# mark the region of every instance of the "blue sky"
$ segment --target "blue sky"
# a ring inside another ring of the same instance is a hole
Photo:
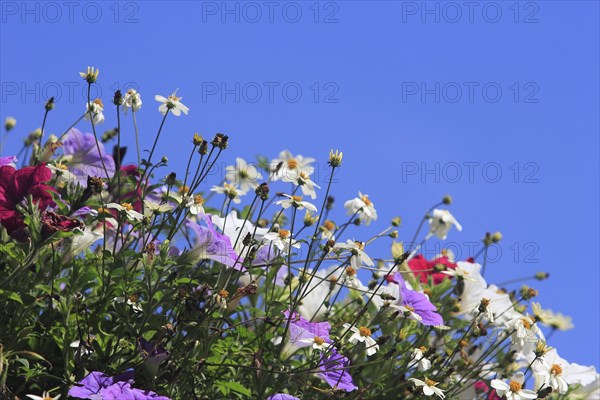
[[[141,92],[144,104],[138,115],[143,147],[149,148],[160,121],[154,94],[169,95],[176,87],[191,111],[188,117],[169,118],[157,151],[170,157],[170,169],[182,173],[194,131],[208,136],[222,131],[231,137],[223,166],[240,156],[249,160],[261,153],[274,158],[282,148],[321,160],[317,183],[324,184],[324,162],[330,147],[344,150],[344,164],[332,189],[339,205],[360,190],[369,193],[379,212],[379,224],[349,233],[360,240],[383,229],[394,215],[404,217],[399,237],[409,241],[424,211],[448,193],[455,199],[451,209],[465,230],[451,233],[447,242],[464,259],[486,231],[501,231],[504,236],[485,277],[496,283],[546,270],[552,277],[545,282],[533,282],[544,306],[572,316],[577,330],[556,333],[550,341],[568,361],[599,366],[599,134],[599,4],[592,1],[478,2],[469,7],[462,2],[278,2],[20,2],[2,1],[0,28],[0,79],[2,83],[0,117],[15,115],[19,124],[4,153],[19,150],[19,136],[41,125],[45,98],[55,95],[58,104],[47,125],[47,132],[59,134],[84,111],[84,83],[77,74],[90,64],[101,68],[99,93],[105,102],[107,119],[102,131],[117,124],[109,102],[115,89],[133,86]],[[135,160],[131,119],[126,117],[123,130],[131,161]],[[423,250],[432,257],[438,248],[433,241]],[[373,246],[372,252],[387,252],[388,242]]]

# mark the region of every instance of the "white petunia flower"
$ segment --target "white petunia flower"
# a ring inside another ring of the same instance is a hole
[[[236,160],[236,165],[226,167],[226,179],[234,184],[239,185],[242,190],[247,191],[250,189],[256,189],[259,185],[258,180],[262,179],[262,175],[257,171],[256,167],[248,163],[243,159],[238,157]]]
[[[367,356],[373,355],[379,350],[379,346],[376,342],[371,336],[371,330],[368,328],[363,326],[359,327],[352,326],[347,323],[343,325],[346,329],[351,331],[353,333],[348,340],[351,344],[365,343]]]
[[[159,112],[164,115],[170,110],[176,116],[180,116],[182,112],[187,115],[189,110],[189,108],[182,104],[180,101],[183,97],[177,97],[176,94],[177,90],[166,98],[160,95],[155,95],[155,100],[162,103],[159,107]]]
[[[230,238],[230,242],[234,247],[236,254],[241,254],[244,250],[243,240],[248,234],[253,235],[254,239],[258,241],[261,241],[265,234],[268,233],[268,229],[257,227],[248,219],[248,220],[238,218],[237,211],[232,210],[227,216],[223,217],[212,215],[212,221],[216,227],[218,227],[224,234]]]
[[[210,190],[220,194],[225,194],[233,203],[238,204],[241,202],[240,196],[244,196],[247,192],[238,188],[236,184],[224,183],[222,186],[213,186]]]
[[[412,353],[412,361],[417,363],[417,367],[420,372],[426,371],[430,369],[431,367],[431,361],[424,356],[424,353],[428,350],[424,347],[418,347],[420,348],[415,348]]]
[[[523,389],[524,378],[524,374],[521,372],[516,372],[512,377],[509,383],[504,382],[504,381],[497,379],[492,380],[490,384],[492,388],[496,389],[498,396],[507,398],[505,400],[514,400],[537,399],[537,393],[531,390]]]
[[[311,180],[309,175],[304,172],[300,172],[299,174],[290,178],[288,175],[284,175],[282,179],[283,181],[292,183],[299,186],[304,196],[311,196],[311,199],[315,199],[317,197],[316,193],[315,188],[321,188],[316,183]]]
[[[281,251],[286,254],[290,253],[291,248],[289,247],[297,248],[301,247],[300,243],[291,238],[291,233],[287,230],[281,229],[277,232],[270,232],[264,235],[264,241],[272,243],[276,247]]]
[[[445,240],[452,226],[455,226],[458,231],[462,231],[462,227],[455,218],[448,210],[438,209],[434,209],[432,215],[429,220],[430,228],[429,235],[436,235],[440,240]]]
[[[364,251],[365,244],[362,242],[347,240],[347,243],[336,243],[335,248],[348,250],[352,255],[350,260],[350,264],[356,269],[360,269],[363,263],[368,266],[372,266],[375,264],[368,255]]]
[[[305,158],[300,155],[293,156],[289,151],[285,150],[280,153],[278,158],[272,160],[271,165],[272,178],[274,181],[285,178],[289,180],[295,179],[302,173],[303,173],[309,176],[315,171],[311,164],[316,160],[312,158]]]
[[[377,213],[374,207],[374,205],[369,198],[368,195],[364,195],[360,192],[358,192],[359,197],[347,201],[343,204],[347,211],[347,215],[353,215],[357,213],[358,217],[362,221],[368,226],[373,220],[377,220]]]
[[[441,398],[444,398],[445,396],[442,390],[435,386],[439,383],[425,377],[425,381],[415,378],[408,378],[418,387],[422,387],[423,394],[426,396],[431,396],[435,394],[436,395]]]
[[[141,221],[144,217],[142,214],[134,210],[132,205],[129,203],[124,203],[120,204],[116,203],[109,203],[105,206],[110,209],[115,209],[126,214],[128,220],[133,221]]]
[[[280,205],[285,209],[286,209],[292,206],[299,210],[304,209],[317,213],[317,207],[311,203],[302,200],[302,196],[293,196],[286,194],[282,195],[288,199],[276,201],[275,204]]]
[[[86,112],[84,115],[84,119],[90,121],[88,120],[92,119],[94,125],[98,125],[104,122],[105,118],[103,114],[104,107],[101,99],[98,98],[86,104]],[[90,117],[90,112],[91,110],[92,118]]]
[[[135,112],[141,109],[142,103],[141,97],[139,93],[134,89],[128,89],[123,99],[123,104],[122,104],[125,115],[128,111],[130,109]]]
[[[30,394],[25,395],[31,399],[36,400],[57,400],[62,396],[59,394],[54,397],[50,396],[50,393],[45,391],[44,391],[42,395],[43,396],[39,396]]]

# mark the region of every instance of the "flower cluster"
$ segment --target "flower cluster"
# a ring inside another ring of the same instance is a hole
[[[44,126],[25,140],[23,152],[0,159],[0,293],[3,309],[0,315],[0,398],[63,399],[268,399],[272,400],[406,398],[489,399],[598,399],[600,377],[594,368],[567,362],[547,343],[549,332],[573,328],[570,318],[546,309],[536,302],[537,289],[493,285],[485,277],[487,251],[461,261],[446,249],[430,260],[418,252],[428,240],[443,241],[463,228],[449,210],[450,196],[428,210],[416,232],[403,232],[400,217],[392,218],[380,234],[369,236],[363,226],[381,224],[381,202],[362,192],[336,208],[332,175],[348,161],[339,150],[329,152],[327,177],[320,186],[314,176],[316,159],[284,151],[275,158],[259,157],[256,162],[228,155],[229,137],[221,132],[208,139],[190,133],[186,170],[170,172],[166,156],[155,156],[169,130],[169,115],[178,117],[191,112],[176,91],[168,97],[158,95],[157,131],[147,155],[141,149],[136,119],[142,107],[142,94],[130,89],[123,95],[118,90],[111,102],[88,98],[84,113],[62,136],[44,135]],[[126,162],[120,136],[129,131],[135,133],[137,156]],[[210,168],[223,157],[231,161],[223,181],[211,181]],[[90,67],[80,74],[90,88],[101,78],[97,68]],[[117,126],[99,138],[96,125],[115,120]],[[500,233],[484,235],[484,247],[501,240]],[[374,242],[383,243],[390,252],[376,255]],[[6,120],[6,130],[16,129],[15,119]],[[45,115],[56,107],[49,101]],[[105,150],[115,141],[113,152]]]

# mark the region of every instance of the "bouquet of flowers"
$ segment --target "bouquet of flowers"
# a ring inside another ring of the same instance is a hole
[[[395,218],[376,236],[363,238],[360,227],[379,222],[375,203],[364,193],[344,202],[345,217],[336,212],[331,182],[345,160],[341,152],[331,150],[328,159],[328,176],[322,189],[311,178],[316,160],[284,151],[271,161],[261,156],[254,164],[237,157],[235,165],[227,167],[224,181],[208,183],[211,169],[227,149],[229,137],[218,132],[211,139],[192,134],[186,171],[165,173],[168,159],[154,155],[170,119],[189,112],[177,93],[155,97],[161,117],[152,148],[146,154],[140,150],[136,114],[142,106],[141,94],[133,90],[115,93],[111,104],[117,127],[100,135],[97,128],[106,118],[102,100],[90,98],[90,90],[98,78],[98,69],[89,68],[80,74],[88,86],[88,102],[84,113],[60,135],[45,135],[45,124],[55,105],[51,98],[46,104],[42,127],[26,137],[21,153],[0,160],[0,398],[59,399],[371,399],[600,399],[599,376],[595,369],[564,361],[546,340],[554,331],[573,328],[569,318],[545,309],[535,302],[536,290],[527,286],[509,292],[484,280],[488,247],[501,240],[501,233],[485,234],[482,251],[467,260],[457,260],[448,249],[429,261],[418,252],[425,242],[434,237],[443,240],[463,228],[447,209],[452,201],[448,195],[427,211],[411,241],[400,241],[401,218]],[[137,164],[125,164],[124,132],[136,133]],[[387,241],[388,253],[377,256],[370,251],[375,241]],[[15,128],[16,120],[7,118],[6,131]],[[110,141],[114,147],[111,155],[105,150]],[[531,279],[547,279],[544,272]]]

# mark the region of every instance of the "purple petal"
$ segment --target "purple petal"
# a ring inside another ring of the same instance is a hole
[[[102,143],[97,144],[93,134],[89,133],[83,133],[73,127],[65,136],[63,140],[63,152],[65,156],[70,156],[71,160],[68,163],[68,168],[71,173],[76,176],[78,183],[83,186],[87,186],[87,179],[88,175],[106,178],[105,166],[110,178],[115,174],[115,164],[112,156],[106,154]]]

